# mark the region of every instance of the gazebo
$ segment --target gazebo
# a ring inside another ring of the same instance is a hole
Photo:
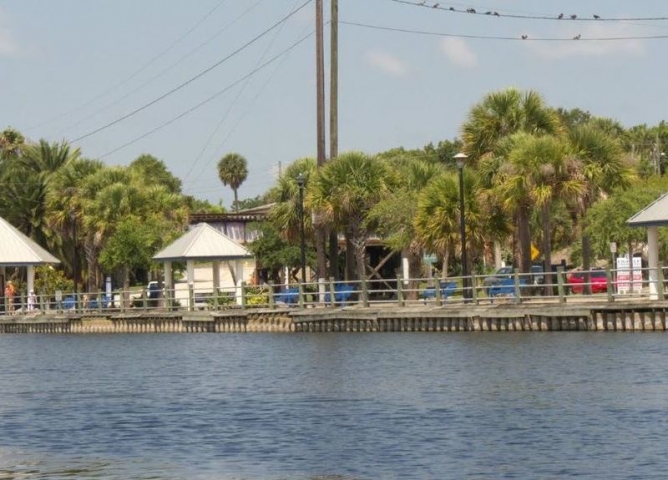
[[[647,227],[648,251],[649,285],[650,299],[655,300],[659,299],[659,289],[664,287],[659,285],[659,268],[658,227],[663,226],[668,226],[668,193],[666,193],[651,204],[630,218],[627,222],[632,227]]]
[[[240,289],[244,274],[243,268],[245,260],[254,259],[253,254],[246,248],[206,223],[200,223],[155,255],[152,260],[164,263],[165,288],[169,292],[173,291],[174,286],[172,282],[172,262],[177,261],[185,261],[187,266],[186,275],[188,285],[192,285],[194,281],[194,261],[211,261],[213,272],[213,287],[216,291],[220,286],[220,262],[235,262],[235,268],[237,301],[240,301]]]
[[[27,284],[28,292],[34,290],[35,266],[46,264],[59,264],[59,260],[21,232],[0,216],[0,271],[2,277],[0,283],[3,290],[6,277],[6,267],[27,267]]]

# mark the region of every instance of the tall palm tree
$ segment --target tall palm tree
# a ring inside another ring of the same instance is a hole
[[[247,159],[238,153],[229,153],[222,157],[218,163],[217,167],[220,180],[226,186],[230,186],[234,193],[234,207],[235,211],[238,211],[238,190],[248,176]]]
[[[321,166],[307,193],[307,203],[324,222],[339,227],[354,249],[356,264],[356,277],[361,280],[365,273],[365,249],[368,232],[367,216],[370,211],[385,195],[388,188],[387,179],[390,174],[386,164],[378,159],[360,152],[347,152]],[[346,272],[350,279],[353,272]]]

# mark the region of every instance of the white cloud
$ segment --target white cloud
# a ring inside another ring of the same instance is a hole
[[[592,24],[575,32],[572,27],[557,34],[554,38],[573,38],[580,34],[581,40],[570,40],[562,42],[527,42],[531,50],[539,56],[547,58],[561,58],[577,56],[617,56],[621,55],[632,56],[641,56],[645,54],[645,46],[643,41],[639,39],[609,40],[598,41],[590,39],[605,38],[624,38],[647,35],[646,31],[642,32],[630,25],[620,24],[608,25]]]
[[[445,38],[441,40],[441,49],[451,63],[457,66],[465,68],[473,68],[477,67],[478,63],[477,55],[471,50],[463,39],[459,38]]]
[[[392,76],[405,76],[408,72],[407,65],[400,59],[386,52],[374,51],[369,51],[367,54],[367,59],[371,65]]]

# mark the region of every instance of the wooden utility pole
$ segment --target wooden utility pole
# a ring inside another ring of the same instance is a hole
[[[330,39],[330,119],[330,158],[336,158],[338,155],[338,0],[331,0]]]
[[[330,121],[330,159],[335,159],[338,155],[338,0],[331,0],[330,37],[330,103],[329,107]],[[336,230],[329,233],[329,247],[330,269],[329,273],[330,277],[338,277],[338,236]]]
[[[325,97],[324,74],[324,45],[323,36],[324,32],[323,9],[323,0],[316,0],[315,6],[316,12],[316,97],[317,131],[317,164],[319,169],[324,164],[326,159],[325,144]],[[325,279],[327,274],[327,270],[325,250],[325,234],[324,227],[320,225],[316,225],[316,243],[317,265],[317,273],[318,279]]]

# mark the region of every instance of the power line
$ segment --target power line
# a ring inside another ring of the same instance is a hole
[[[226,0],[221,0],[211,9],[187,31],[174,41],[165,49],[153,57],[141,67],[129,76],[101,93],[95,96],[83,104],[76,108],[67,112],[58,115],[46,121],[27,128],[30,130],[49,124],[78,112],[135,78],[141,73],[171,50],[195,30],[215,12]]]
[[[231,104],[214,128],[204,145],[201,149],[184,178],[187,179],[193,171],[195,167],[199,162],[213,139],[229,116],[232,110],[236,105],[247,86],[250,80],[250,76],[238,91],[236,96]],[[256,63],[256,67],[263,61],[281,32],[285,23],[275,33],[269,43]],[[294,9],[296,6],[296,2],[292,7]]]
[[[340,24],[378,30],[433,36],[488,40],[519,41],[535,41],[558,42],[566,41],[570,42],[577,41],[614,41],[637,40],[646,40],[667,39],[668,35],[634,36],[604,37],[584,37],[580,35],[575,37],[563,38],[565,37],[557,38],[537,38],[529,37],[525,35],[517,37],[484,35],[456,34],[450,33],[408,29],[367,24],[356,22],[339,21]]]
[[[585,17],[574,14],[566,14],[550,15],[544,14],[536,15],[501,13],[495,10],[483,10],[479,11],[474,8],[459,9],[454,7],[449,7],[441,6],[440,3],[422,1],[416,2],[404,0],[390,0],[396,3],[398,3],[435,10],[439,10],[454,13],[494,17],[502,17],[520,19],[542,20],[598,22],[613,22],[636,21],[657,21],[668,20],[668,16],[638,17],[605,17],[598,15],[593,15],[590,17]]]
[[[73,143],[80,141],[104,130],[127,119],[159,102],[210,72],[266,35],[309,4],[313,0],[308,0],[300,6],[267,29],[225,57],[186,81],[146,104],[120,117],[115,120],[72,140]]]
[[[89,115],[62,130],[58,135],[60,135],[74,128],[108,110],[124,100],[130,97],[168,72],[178,65],[183,61],[191,56],[201,48],[212,41],[245,16],[264,0],[258,0],[252,5],[233,20],[225,25],[214,34],[181,57],[176,61],[128,93],[113,101]]]
[[[182,118],[203,106],[231,89],[278,59],[293,49],[313,35],[313,31],[297,41],[287,48],[276,55],[236,81],[202,101],[178,115],[147,132],[120,146],[103,154],[98,158],[104,158],[125,148],[145,138],[167,126]]]

